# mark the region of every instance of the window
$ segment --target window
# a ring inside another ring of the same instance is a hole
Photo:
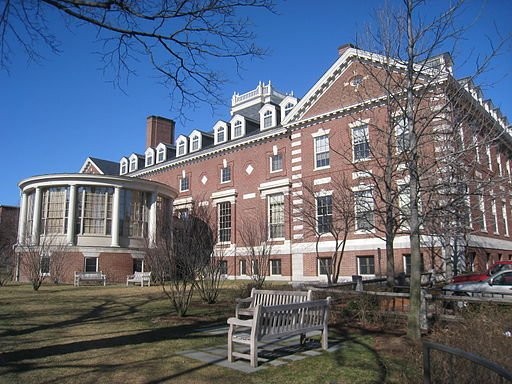
[[[78,190],[78,206],[77,234],[86,234],[111,235],[112,213],[112,208],[114,189],[110,187],[80,187]]]
[[[247,275],[247,265],[246,260],[240,260],[239,265],[239,269],[240,275]]]
[[[191,151],[195,151],[199,150],[199,136],[195,136],[192,138],[191,145]]]
[[[225,275],[229,274],[228,273],[228,264],[227,260],[220,260],[218,265],[220,274]]]
[[[121,235],[130,237],[143,238],[148,234],[149,210],[150,194],[145,192],[124,189],[121,191],[120,204],[120,223]]]
[[[121,162],[120,173],[122,175],[127,173],[128,171],[128,164],[126,160],[122,160]]]
[[[318,261],[318,265],[319,275],[325,275],[330,274],[330,273],[332,269],[332,259],[330,258],[319,258]]]
[[[498,167],[498,172],[499,176],[503,177],[503,169],[502,165],[501,154],[498,153],[496,158]]]
[[[489,169],[492,171],[493,168],[492,167],[491,148],[489,144],[488,143],[486,146],[486,155]]]
[[[372,189],[367,189],[365,190],[354,191],[355,206],[356,214],[356,231],[368,231],[373,229],[374,221],[373,202]]]
[[[231,242],[231,202],[222,202],[218,204],[218,210],[219,232],[219,242]]]
[[[397,121],[395,128],[396,141],[397,151],[398,153],[402,153],[407,150],[408,150],[410,141],[409,138],[409,133],[405,117],[400,117]]]
[[[508,221],[506,205],[506,201],[504,199],[502,202],[501,208],[502,206],[502,217],[504,229],[504,232],[505,236],[509,236]]]
[[[332,219],[332,195],[325,195],[323,196],[319,196],[316,198],[317,206],[317,232],[320,234],[329,233],[331,229]]]
[[[182,140],[178,142],[177,155],[180,156],[184,155],[186,152],[186,142],[183,140]]]
[[[273,113],[271,110],[267,110],[264,114],[263,117],[263,128],[270,128],[273,124]]]
[[[143,272],[143,260],[141,259],[133,259],[132,269],[133,273],[138,272]]]
[[[219,127],[217,130],[217,142],[220,143],[224,142],[226,139],[226,135],[225,128],[223,127]]]
[[[315,149],[315,167],[318,168],[324,167],[328,167],[330,163],[329,160],[329,140],[328,135],[321,135],[323,136],[315,137],[315,143],[314,141]]]
[[[401,226],[405,228],[410,228],[410,221],[409,223],[411,213],[410,210],[410,188],[409,184],[398,184],[398,194],[400,214]]]
[[[372,256],[358,256],[357,259],[358,274],[361,275],[374,275],[375,273],[374,257]]]
[[[179,219],[185,220],[188,219],[190,213],[188,208],[180,208],[182,209],[177,209],[175,212],[175,216]]]
[[[403,255],[403,272],[407,274],[410,274],[411,268],[411,256],[410,254],[407,254]]]
[[[276,194],[268,196],[268,207],[269,229],[269,238],[272,239],[280,238],[284,238],[284,194]]]
[[[235,138],[237,138],[242,136],[242,121],[238,120],[234,123],[233,136]]]
[[[281,154],[277,154],[270,157],[270,172],[277,172],[282,170],[283,168],[283,158]]]
[[[485,205],[484,198],[482,194],[478,194],[480,195],[477,195],[478,201],[478,213],[477,211],[478,216],[477,221],[479,222],[481,231],[487,231],[487,225],[485,215]]]
[[[225,183],[231,181],[231,167],[228,165],[221,169],[221,183]]]
[[[353,152],[354,161],[357,161],[367,159],[370,157],[369,137],[368,130],[368,125],[363,125],[365,126],[360,126],[352,128]]]
[[[271,275],[281,275],[282,273],[282,267],[281,260],[279,259],[271,259],[270,262],[270,269]]]
[[[493,230],[496,235],[498,232],[498,224],[497,209],[496,200],[493,198],[491,201],[491,208],[493,219]]]
[[[166,152],[165,148],[161,147],[162,148],[158,148],[157,153],[157,162],[159,163],[164,161],[166,157]]]
[[[188,191],[189,189],[189,177],[187,176],[180,178],[180,192]]]
[[[473,139],[473,143],[475,150],[475,154],[477,163],[479,163],[481,162],[479,148],[478,138],[475,136],[473,136],[472,141]]]
[[[134,171],[137,170],[137,160],[138,160],[136,156],[134,156],[130,158],[130,165],[129,167],[130,171]]]
[[[252,275],[255,276],[260,274],[260,272],[259,264],[258,260],[253,260],[251,261]]]
[[[53,187],[43,191],[41,207],[41,234],[65,234],[67,231],[67,226],[69,202],[69,192],[67,187]]]
[[[43,275],[49,275],[50,273],[50,258],[48,255],[44,255],[41,257],[40,264],[40,273]]]
[[[287,116],[291,111],[294,107],[294,104],[289,102],[289,103],[286,104],[284,110],[284,115]]]
[[[154,163],[154,153],[152,149],[148,149],[147,153],[146,151],[145,165],[148,166],[152,166]]]
[[[98,270],[98,258],[94,257],[85,257],[85,261],[84,259],[85,265],[85,272],[97,272]]]

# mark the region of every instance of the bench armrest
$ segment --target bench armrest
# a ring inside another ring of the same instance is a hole
[[[237,304],[242,303],[248,303],[252,302],[253,298],[252,297],[248,297],[246,298],[236,298],[235,301]]]
[[[253,324],[253,319],[249,319],[245,320],[239,319],[235,317],[230,317],[229,319],[228,317],[227,323],[230,325],[238,326],[251,327]]]

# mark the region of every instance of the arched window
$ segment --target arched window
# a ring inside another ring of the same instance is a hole
[[[241,136],[242,136],[242,121],[238,120],[239,121],[236,121],[234,125],[233,135],[236,139],[237,138]]]
[[[224,142],[225,140],[225,127],[219,127],[217,130],[217,142],[220,143]]]
[[[273,112],[270,110],[268,110],[264,113],[263,118],[263,128],[268,128],[272,126],[273,124]]]

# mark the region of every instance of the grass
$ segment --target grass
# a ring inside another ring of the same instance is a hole
[[[227,335],[211,336],[197,331],[199,327],[225,323],[234,310],[233,300],[240,290],[230,285],[222,292],[219,304],[207,305],[195,299],[187,316],[183,319],[175,316],[168,300],[162,293],[160,287],[147,288],[116,286],[100,287],[44,286],[36,293],[27,285],[13,285],[0,288],[0,383],[92,383],[204,383],[221,382],[225,384],[280,383],[404,383],[397,356],[383,354],[375,349],[375,337],[332,327],[332,332],[337,332],[345,338],[338,352],[328,353],[275,367],[271,366],[249,375],[238,371],[182,357],[178,351],[225,344]]]

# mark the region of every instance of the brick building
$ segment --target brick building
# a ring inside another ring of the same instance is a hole
[[[174,213],[183,213],[195,204],[209,207],[215,212],[218,242],[216,250],[225,256],[226,274],[231,278],[249,278],[254,267],[245,256],[244,233],[260,224],[265,228],[265,241],[272,246],[268,272],[269,280],[304,281],[324,280],[335,250],[343,246],[340,279],[356,274],[370,277],[387,273],[384,207],[392,207],[393,223],[393,258],[396,272],[410,272],[410,246],[407,228],[408,186],[405,145],[409,143],[399,102],[390,103],[380,81],[389,73],[403,80],[403,66],[395,62],[387,73],[383,64],[389,62],[380,56],[348,46],[342,46],[336,61],[302,98],[280,92],[269,82],[246,93],[233,95],[229,117],[215,123],[211,129],[199,130],[175,137],[175,124],[171,119],[155,116],[148,117],[146,128],[146,150],[144,154],[132,153],[121,158],[119,165],[120,178],[136,180],[148,180],[178,191],[174,201]],[[425,95],[416,108],[423,113],[420,164],[423,169],[421,199],[424,269],[441,271],[480,268],[496,259],[512,259],[511,223],[512,202],[510,198],[512,138],[508,122],[468,79],[457,80],[453,77],[451,59],[445,54],[423,63]],[[89,158],[83,166],[81,173],[94,173],[93,163],[101,160]],[[382,188],[386,181],[383,158],[392,169],[389,188]],[[388,191],[393,200],[387,200],[384,191]]]

